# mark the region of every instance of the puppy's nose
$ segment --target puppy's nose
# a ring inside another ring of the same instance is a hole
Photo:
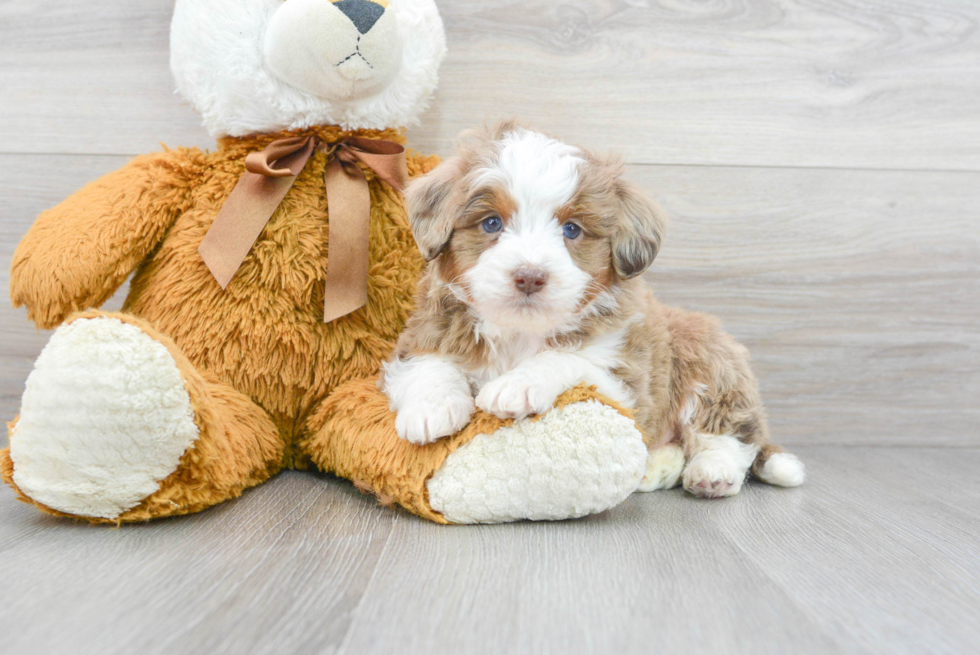
[[[548,273],[542,269],[532,266],[523,266],[514,271],[513,276],[513,280],[516,288],[522,292],[528,295],[539,292],[546,286],[548,279]]]
[[[370,0],[341,0],[334,2],[335,6],[350,19],[361,34],[365,34],[370,30],[385,11],[388,3],[383,0],[377,2]]]

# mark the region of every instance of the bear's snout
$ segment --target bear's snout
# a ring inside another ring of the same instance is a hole
[[[360,34],[364,34],[368,33],[387,9],[387,2],[371,0],[340,0],[334,3],[339,10],[350,19]]]
[[[287,0],[272,16],[266,33],[265,56],[268,67],[278,78],[303,90],[329,100],[348,100],[368,97],[385,89],[400,69],[403,52],[395,13],[386,0]]]

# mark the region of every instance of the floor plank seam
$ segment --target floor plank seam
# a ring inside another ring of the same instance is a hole
[[[312,487],[306,495],[293,505],[291,509],[286,512],[267,530],[266,534],[273,534],[277,528],[290,520],[294,524],[311,510],[311,506],[305,506],[306,501],[313,497],[311,505],[328,491],[325,487]],[[234,583],[226,594],[226,599],[233,597],[235,593],[247,585],[251,578],[275,552],[274,546],[281,543],[288,537],[289,529],[282,529],[273,538],[273,542],[259,560],[246,571],[237,576]],[[164,642],[156,652],[163,653],[172,652],[172,647],[181,636],[189,633],[199,626],[206,623],[209,618],[209,614],[202,614],[197,621],[191,621],[183,626],[184,630],[171,633],[168,640]]]
[[[353,633],[356,619],[363,604],[366,596],[370,593],[382,561],[383,561],[391,545],[396,525],[402,518],[399,513],[403,511],[400,508],[391,510],[397,512],[394,516],[386,539],[362,594],[350,614],[351,619],[336,651],[336,655],[346,655],[347,649]]]

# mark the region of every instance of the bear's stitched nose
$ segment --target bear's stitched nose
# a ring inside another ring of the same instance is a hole
[[[336,7],[350,19],[361,34],[365,34],[370,30],[385,11],[385,7],[375,2],[368,0],[342,0],[335,3]]]
[[[544,288],[548,280],[548,273],[539,268],[531,266],[525,266],[517,269],[513,274],[513,280],[516,288],[526,294],[529,295],[536,293]]]

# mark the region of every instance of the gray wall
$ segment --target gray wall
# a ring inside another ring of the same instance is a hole
[[[710,3],[441,1],[451,48],[435,103],[409,139],[417,149],[446,155],[455,132],[490,117],[516,115],[587,147],[622,152],[631,164],[630,175],[657,196],[673,219],[663,254],[648,276],[664,301],[717,314],[752,350],[777,439],[785,444],[980,445],[980,119],[980,5],[960,0],[836,3],[723,1]],[[172,0],[52,0],[0,3],[0,294],[7,297],[9,255],[35,215],[87,181],[122,165],[128,157],[167,145],[213,146],[193,111],[173,91],[166,48]],[[48,337],[3,303],[0,313],[0,416],[13,418],[32,361]]]

